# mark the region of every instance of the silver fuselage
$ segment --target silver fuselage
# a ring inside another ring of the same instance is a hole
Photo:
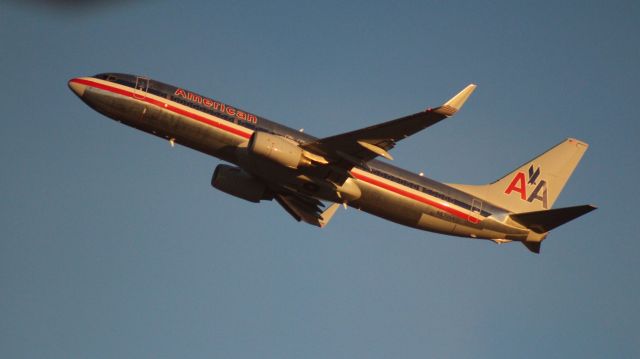
[[[536,234],[509,220],[509,211],[447,185],[377,160],[372,160],[364,166],[351,168],[349,180],[336,189],[323,180],[323,171],[312,166],[293,170],[269,161],[258,161],[247,152],[247,144],[254,131],[262,131],[281,136],[302,145],[315,139],[311,136],[225,104],[183,89],[133,75],[105,74],[93,77],[75,78],[68,85],[84,102],[97,111],[121,123],[232,163],[261,180],[320,200],[343,203],[369,213],[406,226],[451,235],[501,241],[524,240]]]

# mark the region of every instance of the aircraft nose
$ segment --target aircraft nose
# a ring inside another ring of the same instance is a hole
[[[86,85],[82,84],[79,78],[74,78],[70,80],[69,79],[68,85],[71,90],[79,97],[82,98],[83,95],[86,88]]]

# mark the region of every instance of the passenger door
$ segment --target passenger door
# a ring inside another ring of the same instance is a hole
[[[136,78],[136,83],[135,88],[133,93],[133,97],[137,99],[145,99],[149,84],[149,79],[145,77],[140,77],[140,76]]]
[[[482,206],[483,204],[481,200],[474,198],[472,199],[471,208],[471,212],[473,212],[477,218],[481,217]],[[476,224],[479,222],[475,217],[469,216],[468,218],[469,222]]]

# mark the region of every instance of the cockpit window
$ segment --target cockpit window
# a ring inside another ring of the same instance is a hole
[[[121,78],[115,78],[111,80],[108,80],[128,87],[135,88],[135,83],[127,79]]]
[[[114,75],[116,74],[108,73],[103,73],[93,76],[96,78],[112,82],[118,82],[118,76]]]
[[[94,76],[96,78],[104,80],[115,83],[121,84],[130,87],[135,87],[135,77],[128,75],[124,74],[106,73],[102,73]]]

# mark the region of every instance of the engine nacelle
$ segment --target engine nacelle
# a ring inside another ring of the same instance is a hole
[[[263,132],[255,131],[250,139],[248,146],[248,152],[252,155],[261,157],[277,163],[281,165],[292,169],[296,169],[302,164],[310,162],[303,156],[303,150],[295,143],[290,141],[283,137]]]
[[[221,164],[216,167],[213,173],[211,183],[214,188],[231,195],[256,203],[263,199],[271,199],[266,185],[262,182],[253,177],[238,167]]]

